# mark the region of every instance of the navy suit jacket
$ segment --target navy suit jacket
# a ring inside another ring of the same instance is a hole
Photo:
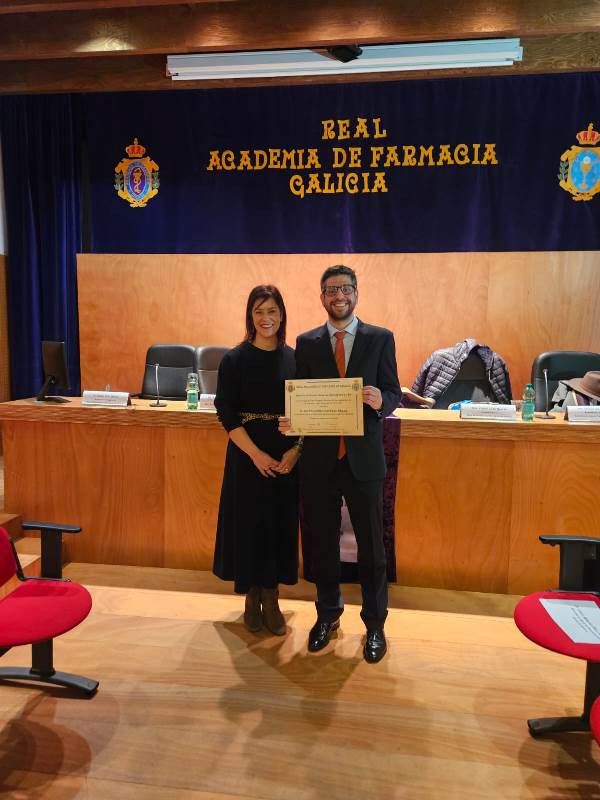
[[[385,473],[382,426],[384,417],[391,413],[401,402],[401,393],[398,378],[393,334],[389,330],[364,323],[359,320],[355,338],[346,372],[346,377],[362,377],[364,386],[377,386],[382,392],[383,407],[379,413],[367,405],[363,405],[364,421],[364,436],[345,437],[347,458],[354,477],[360,481],[383,480]],[[326,324],[299,336],[296,343],[296,378],[327,378],[338,377],[338,372]],[[300,473],[303,481],[324,480],[336,466],[339,440],[338,436],[309,436],[304,438],[304,446],[300,464]]]

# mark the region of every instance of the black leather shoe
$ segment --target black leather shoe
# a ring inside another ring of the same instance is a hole
[[[308,641],[308,650],[311,652],[317,652],[323,649],[329,642],[331,633],[339,627],[339,619],[331,622],[317,620],[317,621],[310,631]]]
[[[367,636],[363,651],[365,661],[369,663],[377,663],[383,658],[387,651],[387,645],[384,633],[383,628],[376,629],[367,631]]]

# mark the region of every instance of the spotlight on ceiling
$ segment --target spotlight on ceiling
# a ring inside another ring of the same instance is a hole
[[[347,63],[354,60],[360,56],[363,51],[361,47],[357,45],[339,45],[325,48],[327,51],[334,59],[343,63]]]

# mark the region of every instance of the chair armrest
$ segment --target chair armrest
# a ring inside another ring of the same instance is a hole
[[[596,537],[590,537],[556,534],[558,535],[540,535],[539,538],[542,543],[554,546],[558,544],[564,543],[568,544],[570,542],[596,544],[600,544],[600,538]]]
[[[54,532],[77,533],[81,532],[81,527],[62,524],[57,524],[44,522],[30,521],[23,522],[21,527],[25,530],[40,530],[43,534],[45,531]]]
[[[560,551],[559,584],[559,590],[579,592],[583,591],[598,592],[600,588],[600,538],[581,536],[559,535],[541,535],[540,541],[551,546],[559,545]]]
[[[50,523],[34,521],[26,521],[22,523],[23,530],[39,530],[41,534],[41,577],[48,579],[62,579],[62,533],[77,533],[81,532],[81,527],[77,526]]]

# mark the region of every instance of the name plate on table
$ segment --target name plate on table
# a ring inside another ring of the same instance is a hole
[[[600,424],[600,405],[596,406],[567,406],[565,417],[570,423],[589,424]]]
[[[199,411],[211,412],[216,413],[216,409],[214,403],[215,395],[211,394],[201,393],[199,397],[198,406]]]
[[[460,411],[460,415],[461,419],[470,419],[500,421],[516,421],[516,406],[510,405],[491,403],[469,403],[461,406]]]
[[[363,383],[362,378],[339,378],[336,379],[285,380],[285,416],[289,418],[292,426],[287,435],[319,436],[324,435],[363,436],[363,404],[362,395]]]
[[[91,406],[120,407],[126,407],[131,404],[129,393],[125,392],[99,391],[95,391],[85,390],[82,396],[82,405]]]

